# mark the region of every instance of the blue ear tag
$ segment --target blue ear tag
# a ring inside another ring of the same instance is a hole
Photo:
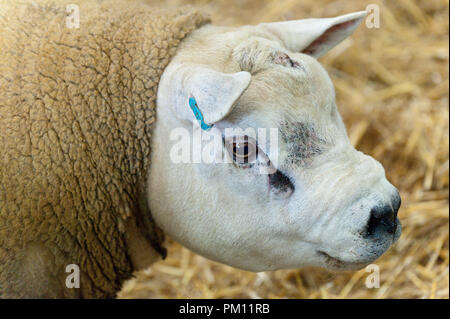
[[[205,123],[204,118],[200,110],[194,97],[189,97],[189,105],[194,114],[195,118],[198,120],[200,125],[202,129],[203,130],[207,131],[213,127],[213,125],[209,125]]]

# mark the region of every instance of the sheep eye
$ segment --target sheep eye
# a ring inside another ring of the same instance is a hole
[[[250,149],[249,144],[248,142],[245,142],[241,143],[233,143],[233,152],[232,150],[233,158],[236,159],[243,159],[244,161],[248,160],[248,159],[250,155]]]
[[[231,154],[234,162],[238,164],[244,164],[253,163],[256,158],[257,151],[257,147],[256,143],[247,136],[241,137],[235,137],[231,138],[231,140],[226,143],[230,154]]]

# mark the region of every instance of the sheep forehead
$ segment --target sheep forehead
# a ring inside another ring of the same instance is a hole
[[[333,85],[327,73],[315,59],[302,54],[290,54],[293,60],[301,65],[301,68],[293,68],[277,65],[265,54],[264,60],[259,57],[254,59],[250,57],[253,53],[248,51],[244,56],[245,64],[252,59],[260,64],[252,64],[253,71],[251,83],[239,100],[229,117],[238,123],[242,119],[247,119],[243,121],[261,125],[265,127],[274,127],[283,128],[287,135],[293,135],[288,133],[291,130],[310,132],[315,131],[314,135],[320,135],[320,131],[323,127],[327,127],[335,119],[337,111]],[[319,129],[313,129],[313,126]]]
[[[299,52],[292,52],[281,45],[278,41],[269,39],[262,35],[254,35],[248,35],[247,40],[243,40],[236,45],[232,51],[232,57],[238,64],[243,71],[247,71],[253,74],[258,72],[281,64],[280,57],[285,55],[291,58],[297,64],[296,66],[299,70],[297,79],[298,78],[304,79],[322,77],[327,77],[326,73],[316,59]]]
[[[261,38],[251,38],[236,47],[233,53],[234,60],[238,63],[240,70],[250,72],[256,88],[259,92],[252,93],[252,98],[255,103],[266,104],[261,101],[271,101],[277,104],[277,108],[281,111],[285,110],[293,115],[300,115],[307,107],[310,116],[319,116],[324,111],[329,114],[334,105],[334,89],[331,81],[327,73],[317,60],[305,54],[290,52],[276,42]]]

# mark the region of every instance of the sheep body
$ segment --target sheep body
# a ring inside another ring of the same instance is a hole
[[[138,243],[148,242],[162,254],[161,239],[148,211],[144,192],[149,161],[151,131],[155,118],[155,103],[159,78],[184,37],[208,21],[202,14],[186,8],[166,12],[138,4],[106,2],[102,4],[87,2],[80,4],[80,28],[66,27],[66,2],[7,1],[0,4],[0,297],[113,297],[123,281],[142,263],[133,256],[132,237],[139,237]],[[81,289],[67,289],[65,285],[67,264],[78,264],[81,272]]]

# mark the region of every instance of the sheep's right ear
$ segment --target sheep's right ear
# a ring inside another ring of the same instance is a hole
[[[191,121],[202,117],[207,127],[221,120],[230,113],[236,101],[242,94],[249,85],[251,77],[250,73],[246,72],[239,72],[229,74],[215,71],[203,66],[188,64],[171,65],[169,70],[166,69],[164,83],[168,86],[164,89],[165,98],[168,98],[169,103],[172,107],[175,114],[179,119]]]

